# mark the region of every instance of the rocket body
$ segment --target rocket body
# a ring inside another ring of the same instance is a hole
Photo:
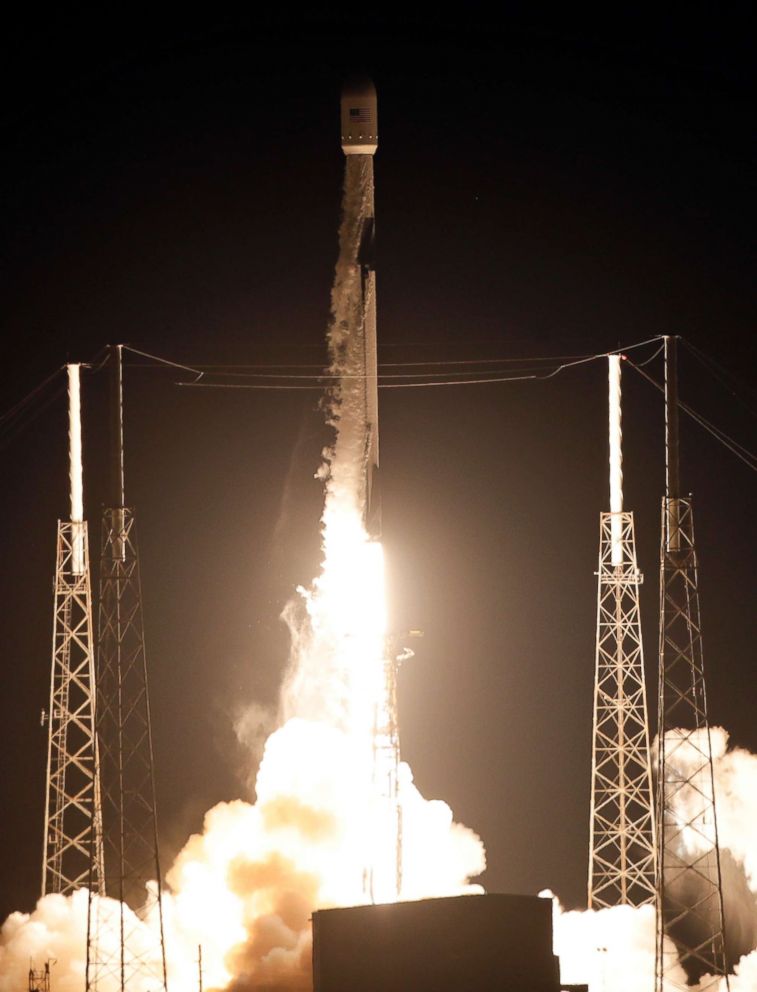
[[[377,116],[377,95],[373,84],[369,79],[352,80],[344,86],[341,97],[341,144],[345,155],[364,154],[373,155],[377,148],[378,139]]]
[[[358,429],[363,433],[363,509],[364,523],[370,536],[380,538],[380,502],[377,489],[377,472],[379,460],[376,312],[376,275],[374,265],[374,248],[375,226],[373,158],[377,146],[377,103],[375,87],[368,79],[346,84],[341,99],[341,142],[345,157],[345,190],[344,215],[350,218],[354,225],[349,242],[351,256],[350,303],[351,319],[346,330],[352,340],[349,346],[356,358],[359,371],[353,382],[343,381],[343,393],[351,395],[353,416],[361,420]]]

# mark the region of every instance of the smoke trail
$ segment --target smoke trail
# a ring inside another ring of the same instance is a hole
[[[363,871],[376,844],[377,798],[372,778],[372,742],[376,700],[382,687],[386,619],[382,549],[368,538],[363,523],[366,495],[365,352],[358,258],[361,230],[374,195],[364,161],[348,157],[328,341],[331,374],[340,377],[325,410],[336,437],[324,456],[319,475],[326,485],[322,529],[323,562],[320,574],[283,612],[291,634],[290,664],[280,697],[281,726],[269,737],[256,780],[256,805],[234,804],[218,807],[208,815],[203,835],[190,841],[169,875],[179,930],[203,929],[203,907],[225,902],[237,925],[237,939],[231,952],[221,920],[211,959],[218,964],[215,980],[221,988],[310,987],[309,916],[313,908],[363,902]],[[408,897],[455,894],[473,890],[467,881],[485,868],[482,843],[470,830],[455,824],[445,803],[425,801],[413,785],[410,770],[403,768]]]
[[[310,916],[314,908],[362,903],[364,868],[383,839],[376,836],[379,804],[372,774],[372,747],[376,702],[382,687],[386,619],[382,548],[370,540],[363,525],[366,491],[365,365],[358,260],[360,230],[373,193],[361,156],[348,156],[329,336],[330,373],[341,377],[327,404],[326,415],[336,434],[318,473],[326,486],[322,528],[323,563],[319,576],[283,612],[291,633],[290,661],[280,698],[280,726],[267,738],[255,783],[256,801],[220,803],[206,814],[202,833],[190,837],[167,875],[168,889],[163,900],[170,988],[197,986],[197,946],[201,944],[206,990],[290,989],[305,992],[311,988]],[[480,890],[468,881],[485,870],[483,843],[471,830],[454,823],[449,807],[441,801],[426,802],[414,785],[409,767],[401,766],[405,861],[404,898],[451,895]],[[86,892],[71,897],[49,896],[41,900],[33,914],[12,914],[0,935],[0,992],[16,992],[24,984],[30,957],[39,965],[49,957],[57,959],[53,977],[54,992],[82,992],[86,943]],[[147,919],[142,926],[147,946],[157,946]]]

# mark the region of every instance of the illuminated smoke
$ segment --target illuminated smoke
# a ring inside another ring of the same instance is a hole
[[[737,747],[728,751],[728,733],[721,728],[711,728],[711,738],[720,847],[725,868],[723,881],[727,940],[731,949],[743,954],[730,979],[730,992],[757,992],[757,949],[752,950],[757,932],[757,756]],[[655,917],[653,907],[620,907],[595,911],[566,912],[554,898],[555,953],[560,956],[562,979],[568,983],[588,983],[592,992],[650,992],[654,987],[655,961]],[[701,763],[701,752],[692,747],[689,754],[691,769],[681,767],[681,772],[698,768]],[[686,836],[694,851],[698,836],[695,830]],[[686,750],[681,747],[677,760],[686,763]],[[686,805],[691,798],[682,790],[681,801]],[[680,811],[682,818],[691,812],[685,805]],[[680,972],[680,986],[686,987],[685,976]],[[736,934],[742,935],[740,948]],[[745,934],[750,941],[743,947]]]
[[[280,699],[280,726],[267,738],[255,783],[256,801],[220,803],[206,814],[202,833],[191,837],[167,874],[168,889],[163,900],[170,987],[187,989],[197,987],[197,946],[202,945],[205,989],[311,989],[311,912],[319,907],[352,905],[364,901],[364,871],[382,845],[391,848],[394,839],[376,836],[383,801],[373,786],[373,738],[376,703],[382,692],[386,627],[383,551],[364,530],[366,436],[360,401],[362,362],[351,332],[361,317],[356,301],[358,233],[365,202],[359,167],[348,160],[339,256],[333,293],[329,344],[332,374],[343,377],[328,406],[328,419],[337,434],[319,472],[326,486],[322,523],[323,562],[320,574],[283,612],[292,636],[291,658]],[[484,845],[472,831],[455,823],[445,802],[424,800],[404,763],[401,767],[405,867],[402,896],[416,898],[481,891],[469,881],[485,869]],[[54,957],[54,992],[82,992],[86,944],[86,892],[69,897],[46,896],[31,915],[15,914],[5,923],[0,941],[0,992],[15,992],[24,985],[30,958],[38,965]],[[258,714],[239,732],[256,738],[266,714]],[[147,946],[158,946],[149,920],[140,932]],[[149,992],[153,980],[134,992]]]

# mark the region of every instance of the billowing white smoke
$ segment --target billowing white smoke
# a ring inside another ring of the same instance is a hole
[[[363,902],[365,865],[376,864],[376,849],[395,840],[377,835],[381,802],[373,784],[372,749],[376,704],[383,687],[385,624],[383,557],[380,545],[370,541],[363,526],[366,438],[360,374],[365,369],[354,343],[360,319],[357,256],[362,217],[373,194],[359,165],[348,161],[339,257],[332,300],[333,320],[328,334],[333,374],[342,377],[327,411],[337,437],[320,473],[326,488],[323,521],[323,563],[320,575],[284,612],[292,634],[291,663],[281,694],[281,725],[267,739],[256,781],[256,802],[223,802],[207,813],[202,834],[191,837],[168,873],[164,907],[170,986],[186,989],[197,986],[197,948],[201,944],[205,989],[311,989],[310,915],[315,908]],[[481,891],[468,881],[485,870],[483,843],[473,832],[455,823],[445,803],[425,801],[413,784],[409,767],[401,766],[404,856],[403,899]],[[25,985],[30,958],[38,965],[53,957],[54,992],[82,992],[86,949],[87,894],[81,891],[68,898],[53,895],[41,899],[32,915],[15,913],[5,922],[0,939],[0,992],[16,992]],[[141,934],[146,946],[157,947],[154,921],[145,921]],[[134,992],[155,990],[154,978],[132,984]],[[98,985],[98,992],[118,988],[115,979]],[[117,929],[105,939],[117,940]]]
[[[580,912],[565,912],[554,898],[555,952],[560,956],[562,979],[568,983],[588,983],[592,992],[649,992],[654,989],[655,959],[655,918],[652,906],[635,909],[626,907]],[[757,926],[757,756],[737,747],[728,751],[728,733],[721,728],[712,728],[711,736],[720,847],[724,858],[730,857],[747,885],[746,897],[736,901],[731,895],[737,881],[724,872],[724,891],[727,931],[733,934],[739,925],[753,935]],[[731,992],[757,992],[757,949],[741,958],[730,981]],[[699,768],[701,756],[692,749],[692,768]],[[679,977],[680,988],[687,986],[682,971]],[[692,832],[690,841],[696,843],[696,832]]]

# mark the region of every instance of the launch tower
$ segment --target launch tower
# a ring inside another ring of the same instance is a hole
[[[610,512],[600,514],[600,549],[599,553],[593,730],[591,810],[588,892],[588,907],[597,909],[621,905],[639,906],[655,902],[655,840],[647,707],[638,589],[642,579],[636,560],[633,512],[623,511],[621,432],[621,356],[611,354],[609,361]]]
[[[707,711],[692,497],[681,497],[679,483],[677,373],[676,338],[665,337],[666,458],[666,495],[663,499],[660,580],[657,819],[658,838],[656,991],[665,992],[698,983],[699,992],[719,988],[722,980],[728,989],[720,864],[711,745]],[[688,984],[675,980],[681,965],[686,973]]]
[[[67,365],[68,384],[70,498],[70,522],[58,521],[50,698],[48,714],[48,750],[41,892],[66,894],[89,884],[96,892],[102,889],[102,835],[95,724],[95,678],[90,571],[87,525],[83,517],[83,484],[80,385],[80,365]]]
[[[105,902],[90,892],[86,989],[90,992],[117,987],[121,990],[166,989],[166,969],[158,844],[153,752],[142,609],[140,575],[134,510],[126,506],[123,449],[123,401],[122,346],[111,346],[110,364],[111,378],[112,485],[110,505],[103,511],[100,583],[97,681],[97,728],[102,805],[104,894],[119,902]]]

